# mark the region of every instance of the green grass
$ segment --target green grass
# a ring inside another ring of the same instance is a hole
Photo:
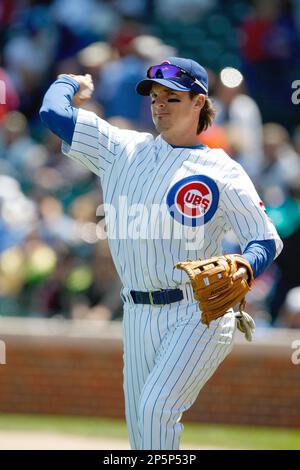
[[[275,450],[284,449],[289,450],[296,449],[300,449],[300,429],[292,429],[240,426],[193,424],[185,424],[185,428],[182,441],[182,447],[202,446],[208,448],[212,447],[234,449],[266,449]],[[110,439],[127,439],[126,425],[123,421],[84,417],[51,416],[31,415],[0,414],[0,430],[19,431],[55,432]]]
[[[43,415],[26,415],[0,414],[0,430],[21,431],[23,430],[28,431],[55,432],[93,437],[98,437],[118,439],[127,439],[127,432],[125,422],[120,420],[112,420],[90,417],[83,417]]]
[[[185,426],[183,443],[190,445],[194,444],[215,447],[233,449],[271,450],[291,450],[300,449],[300,429],[271,428],[265,427],[243,426],[215,425],[201,425],[189,424]]]

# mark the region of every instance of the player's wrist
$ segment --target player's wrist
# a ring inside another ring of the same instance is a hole
[[[62,83],[68,85],[70,85],[72,88],[73,96],[78,92],[80,91],[80,86],[79,82],[66,74],[60,74],[55,82],[55,83],[59,84]]]

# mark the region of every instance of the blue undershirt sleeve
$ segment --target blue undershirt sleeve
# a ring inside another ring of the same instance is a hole
[[[271,265],[275,257],[276,253],[276,247],[274,239],[268,239],[270,240],[253,241],[248,244],[243,252],[243,256],[247,259],[251,266],[253,270],[254,278],[258,277],[261,274]]]
[[[53,83],[45,94],[40,112],[40,117],[43,123],[54,133],[64,141],[71,145],[79,108],[73,107],[71,101],[75,93],[79,91],[80,87],[79,83],[75,80],[69,77],[63,75]]]

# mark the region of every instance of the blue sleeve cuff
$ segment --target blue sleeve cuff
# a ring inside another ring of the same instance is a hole
[[[261,274],[271,265],[276,255],[276,245],[274,239],[269,240],[255,241],[250,242],[243,253],[243,255],[248,261],[252,268],[253,272],[254,278],[258,277]]]
[[[66,75],[60,75],[59,78],[52,84],[62,84],[71,85],[74,91],[72,97],[78,92],[80,88],[80,84],[74,79]]]
[[[74,95],[79,91],[80,87],[79,83],[75,80],[65,75],[62,75],[52,84],[46,93],[40,111],[40,117],[43,123],[53,132],[59,137],[70,145],[72,144],[73,135],[76,123],[78,113],[78,109],[72,105],[71,101]]]

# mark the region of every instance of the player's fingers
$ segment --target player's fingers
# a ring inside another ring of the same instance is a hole
[[[233,281],[234,281],[241,278],[247,279],[248,276],[246,268],[242,267],[240,268],[239,268],[237,272],[233,275]]]
[[[93,82],[92,77],[90,74],[85,74],[85,78],[87,82],[92,83]]]
[[[94,86],[92,76],[89,74],[85,74],[85,83],[90,89],[94,90]]]

